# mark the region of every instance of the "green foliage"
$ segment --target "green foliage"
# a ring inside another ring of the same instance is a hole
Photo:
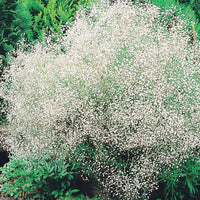
[[[156,5],[156,6],[163,7],[170,7],[174,5],[177,5],[177,0],[161,0],[163,1],[157,0],[152,0],[150,1]]]
[[[15,17],[14,13],[17,5],[17,1],[15,0],[9,1],[9,3],[5,0],[1,0],[0,3],[0,13],[1,11],[0,20],[0,29],[2,30],[0,34],[0,39],[1,37],[0,44],[0,55],[1,55],[5,56],[6,52],[11,49],[12,49],[12,45],[9,43],[12,42],[8,40],[7,37],[12,31],[12,27],[11,25]]]
[[[199,21],[200,19],[200,1],[198,0],[179,0],[180,3],[186,6],[190,6],[195,12],[196,16],[198,19]]]
[[[80,195],[76,197],[69,197],[65,200],[69,200],[67,199],[72,200],[101,200],[98,198],[89,198],[83,195]]]
[[[199,160],[194,157],[190,158],[184,163],[179,167],[176,165],[169,171],[170,170],[163,171],[163,173],[159,180],[161,182],[164,184],[164,192],[162,198],[162,199],[169,200],[167,199],[174,200],[186,200],[190,199],[192,200],[199,199],[200,195],[200,164]]]
[[[38,160],[33,159],[25,160],[18,158],[12,157],[9,163],[7,163],[2,169],[2,174],[0,178],[0,182],[3,183],[1,190],[2,193],[9,195],[15,198],[19,196],[25,198],[29,198],[31,197],[35,199],[39,198],[44,199],[66,198],[70,195],[78,192],[80,190],[70,188],[73,181],[76,175],[77,166],[70,164],[66,161],[52,158],[42,158]]]
[[[28,38],[31,39],[32,35],[31,28],[31,21],[32,19],[30,14],[26,7],[23,5],[21,1],[15,0],[8,1],[4,0],[0,0],[0,13],[1,11],[0,20],[0,30],[2,30],[0,34],[0,54],[3,59],[3,65],[6,65],[8,61],[7,54],[10,51],[17,47],[17,43],[24,35]],[[1,75],[3,70],[3,66],[1,66],[0,77]]]
[[[46,32],[53,33],[60,33],[62,26],[69,22],[73,22],[75,18],[76,12],[80,6],[85,6],[91,1],[89,0],[47,0],[49,1],[41,0],[24,0],[25,5],[26,5],[33,17],[33,24],[32,28],[34,33],[34,38],[38,38],[42,39],[44,35]]]
[[[17,16],[13,23],[15,24],[15,26],[19,28],[18,32],[15,33],[18,34],[24,34],[21,36],[23,36],[28,39],[29,42],[33,40],[33,34],[31,29],[32,25],[32,16],[27,8],[23,2],[19,1],[19,2],[16,8],[16,12]]]

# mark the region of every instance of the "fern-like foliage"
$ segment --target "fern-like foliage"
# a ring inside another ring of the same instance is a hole
[[[163,194],[162,199],[169,200],[167,199],[174,200],[196,200],[200,198],[200,161],[195,157],[191,157],[184,163],[179,167],[175,165],[173,169],[169,171],[168,170],[164,171],[160,180],[164,185],[164,190]]]
[[[36,39],[37,38],[42,39],[42,38],[46,32],[51,33],[60,33],[62,25],[64,25],[68,22],[72,22],[75,18],[76,12],[80,6],[84,6],[88,4],[90,0],[41,0],[24,0],[25,5],[27,6],[33,17],[33,24],[32,28],[34,33],[34,38]]]
[[[12,41],[9,41],[9,37],[8,37],[11,32],[12,32],[13,28],[12,23],[14,19],[15,11],[17,4],[16,0],[12,0],[7,3],[6,0],[0,0],[0,13],[1,11],[0,20],[0,30],[1,28],[0,37],[0,54],[3,59],[2,62],[6,61],[5,60],[6,53],[11,49],[13,48]],[[2,72],[2,68],[1,66],[0,75]]]
[[[3,66],[7,65],[8,60],[7,53],[16,47],[17,42],[24,36],[25,36],[31,40],[32,36],[31,29],[31,20],[32,20],[31,16],[29,12],[22,2],[17,0],[5,1],[7,0],[0,0],[0,13],[1,11],[0,20],[0,31],[1,29],[0,36],[0,54],[2,58],[2,64],[0,72],[0,77],[1,75],[3,70]]]

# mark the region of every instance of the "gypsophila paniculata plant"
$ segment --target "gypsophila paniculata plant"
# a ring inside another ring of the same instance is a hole
[[[158,185],[158,176],[163,165],[168,171],[176,164],[189,158],[200,144],[199,128],[200,106],[199,64],[196,60],[196,52],[194,47],[188,43],[190,39],[183,26],[184,22],[177,17],[176,21],[168,31],[157,19],[161,13],[159,7],[147,4],[141,6],[120,2],[110,5],[104,2],[100,2],[92,5],[90,9],[80,11],[74,24],[62,38],[54,44],[47,38],[45,43],[35,45],[30,52],[17,51],[18,57],[14,59],[9,70],[3,75],[11,87],[2,84],[1,95],[10,102],[9,123],[9,135],[6,140],[10,150],[25,157],[50,153],[61,159],[68,151],[77,162],[81,162],[84,176],[93,175],[98,181],[104,192],[111,195],[114,199],[131,200],[147,198]],[[88,146],[77,153],[77,149],[87,141]],[[91,147],[91,151],[86,150]]]

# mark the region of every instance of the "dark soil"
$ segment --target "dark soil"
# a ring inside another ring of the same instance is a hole
[[[8,155],[9,155],[7,151],[3,149],[0,149],[0,167],[1,167],[5,166],[3,165],[9,162],[9,160]]]

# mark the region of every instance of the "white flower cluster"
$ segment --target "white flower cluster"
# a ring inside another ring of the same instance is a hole
[[[181,19],[177,19],[176,24],[168,31],[155,19],[159,17],[159,8],[153,5],[137,6],[122,2],[118,2],[113,5],[109,5],[105,3],[94,4],[89,12],[80,11],[79,16],[73,25],[57,44],[49,42],[35,45],[30,52],[20,50],[5,75],[6,83],[1,85],[2,90],[0,94],[10,102],[9,123],[9,135],[6,140],[11,151],[23,156],[40,155],[49,152],[59,157],[74,149],[89,136],[98,151],[98,145],[104,144],[110,147],[111,154],[107,156],[107,162],[103,162],[103,152],[99,151],[94,160],[90,164],[93,171],[106,192],[114,194],[124,200],[140,199],[142,190],[147,189],[146,198],[157,186],[156,176],[160,171],[160,165],[172,166],[180,160],[187,159],[200,144],[200,137],[199,133],[200,125],[200,86],[198,76],[200,67],[196,60],[194,48],[189,42],[189,38],[183,30]],[[136,156],[129,159],[130,165],[128,171],[118,170],[112,164],[113,155],[120,155],[127,150]],[[83,157],[78,159],[83,163],[89,161]]]

